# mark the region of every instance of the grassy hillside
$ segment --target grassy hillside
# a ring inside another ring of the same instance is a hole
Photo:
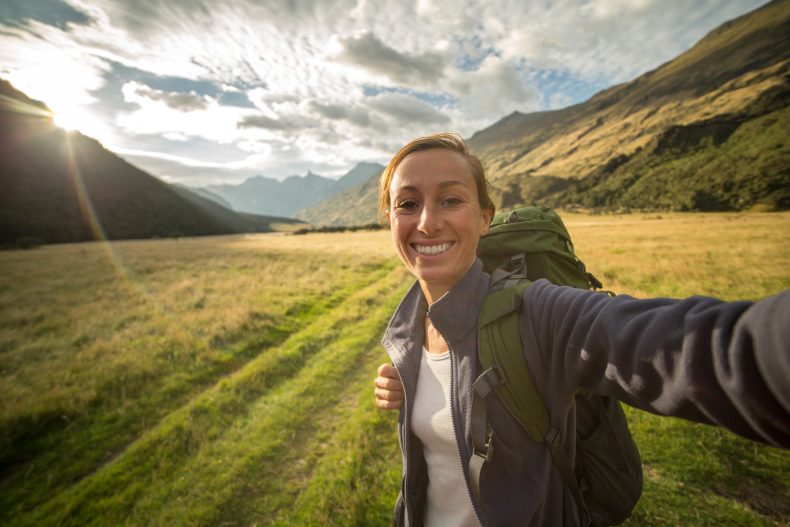
[[[602,207],[677,210],[744,210],[758,204],[769,209],[790,208],[790,128],[785,124],[790,103],[790,0],[780,0],[718,27],[687,52],[630,82],[604,90],[586,102],[559,111],[512,115],[471,137],[470,145],[488,166],[498,203],[504,206],[533,202]]]
[[[395,306],[410,280],[394,257],[386,231],[298,236],[254,235],[193,239],[57,245],[30,251],[0,252],[0,440],[0,525],[387,525],[399,483],[400,459],[395,431],[395,414],[373,409],[372,380],[377,365],[387,359],[378,341]],[[565,215],[579,254],[608,288],[641,296],[703,293],[732,298],[760,298],[790,286],[790,213],[735,214]],[[629,526],[786,525],[790,520],[789,458],[785,452],[745,441],[717,429],[628,410],[645,466],[645,492]]]
[[[674,126],[663,133],[646,149],[629,156],[624,155],[584,177],[562,180],[534,177],[524,179],[516,192],[500,192],[503,204],[509,206],[532,202],[549,203],[555,205],[581,205],[586,207],[679,210],[739,210],[757,207],[766,210],[790,208],[790,143],[786,134],[790,127],[790,107],[784,107],[750,119],[716,118],[686,126]]]
[[[378,187],[379,175],[375,175],[362,183],[347,189],[338,194],[320,202],[314,206],[300,212],[298,216],[302,219],[312,224],[338,226],[363,225],[375,222],[378,216],[377,210],[378,204]]]
[[[205,199],[169,185],[119,158],[96,141],[77,132],[68,133],[53,124],[49,110],[41,103],[28,98],[5,81],[0,80],[0,245],[15,244],[19,239],[34,238],[43,243],[78,241],[107,238],[122,239],[270,231],[271,218],[257,218],[250,215],[240,215],[217,206]]]

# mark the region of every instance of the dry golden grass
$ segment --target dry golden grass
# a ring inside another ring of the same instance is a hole
[[[565,213],[563,217],[574,241],[577,254],[608,289],[641,297],[650,296],[680,297],[699,294],[729,299],[758,299],[775,293],[790,286],[790,213],[694,213],[642,214],[593,216]]]
[[[286,313],[332,293],[332,288],[351,284],[392,257],[386,232],[346,235],[334,234],[302,236],[253,235],[154,241],[126,241],[108,245],[96,243],[48,246],[37,250],[0,253],[0,354],[2,359],[0,423],[35,414],[78,413],[109,385],[119,385],[113,399],[122,399],[149,381],[165,382],[168,375],[183,376],[185,368],[226,361],[221,342],[232,343],[237,335],[250,330],[260,331],[278,324]]]

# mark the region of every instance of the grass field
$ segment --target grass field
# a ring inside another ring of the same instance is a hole
[[[387,321],[410,280],[393,255],[386,231],[298,236],[266,235],[50,246],[34,250],[0,252],[0,488],[0,525],[387,525],[399,484],[400,461],[393,414],[372,408],[372,377],[386,357],[378,342]],[[579,254],[609,289],[638,296],[708,294],[729,298],[761,298],[790,286],[790,213],[601,216],[565,215]],[[627,525],[790,525],[790,457],[786,452],[745,441],[717,429],[628,410],[633,432],[642,453],[646,478],[642,501]]]

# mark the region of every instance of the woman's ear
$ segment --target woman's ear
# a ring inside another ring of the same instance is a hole
[[[391,220],[390,211],[388,210],[386,211],[385,212],[385,216],[389,225],[391,225]]]
[[[481,227],[480,236],[487,234],[491,222],[493,218],[493,212],[489,209],[482,209],[481,212]]]

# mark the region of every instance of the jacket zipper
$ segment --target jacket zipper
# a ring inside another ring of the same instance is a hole
[[[434,323],[429,311],[426,316],[442,337],[447,344],[450,355],[451,374],[450,383],[450,396],[451,426],[455,440],[459,460],[460,460],[462,471],[468,496],[472,504],[478,523],[482,526],[487,525],[483,521],[479,506],[472,494],[468,471],[468,466],[463,457],[456,425],[456,410],[455,405],[456,389],[456,367],[454,353],[449,341]]]
[[[407,391],[404,385],[403,418],[403,424],[398,426],[401,444],[403,450],[404,458],[408,461],[410,454],[408,436],[410,435],[407,430],[408,424],[408,419],[410,419],[408,401],[406,393]],[[409,512],[408,507],[409,501],[408,496],[407,485],[409,481],[410,474],[408,462],[404,465],[403,478],[402,494],[401,498],[403,502],[404,512],[404,523],[409,524]],[[404,377],[398,364],[393,359],[393,363],[401,381]]]

